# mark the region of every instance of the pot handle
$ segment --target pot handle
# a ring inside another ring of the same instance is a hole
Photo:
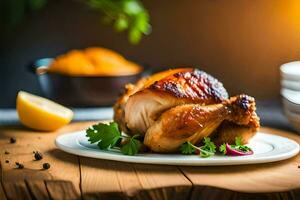
[[[28,64],[27,67],[26,67],[29,72],[35,74],[39,75],[43,74],[47,72],[48,66],[49,66],[53,59],[51,58],[42,58],[44,59],[39,59]]]

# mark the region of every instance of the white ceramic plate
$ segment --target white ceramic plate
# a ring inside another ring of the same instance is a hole
[[[216,155],[208,158],[202,158],[196,155],[166,154],[158,154],[150,153],[138,154],[134,156],[126,156],[117,151],[106,151],[98,149],[96,144],[90,145],[85,136],[85,131],[79,131],[58,136],[55,142],[57,147],[66,152],[77,155],[82,156],[101,159],[119,161],[123,162],[155,164],[174,165],[197,166],[227,165],[234,165],[249,164],[273,162],[290,158],[298,154],[299,150],[299,144],[292,140],[282,137],[260,132],[252,139],[249,145],[254,151],[253,155],[235,157],[231,156]]]

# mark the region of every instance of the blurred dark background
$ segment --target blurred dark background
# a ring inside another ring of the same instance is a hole
[[[54,57],[71,49],[83,48],[91,46],[100,46],[113,49],[130,59],[148,64],[152,67],[158,69],[182,66],[196,66],[210,73],[220,79],[231,94],[247,93],[259,99],[279,99],[279,65],[286,62],[300,59],[300,0],[228,0],[224,1],[218,0],[156,1],[144,0],[143,3],[150,13],[153,32],[148,36],[144,37],[138,45],[132,45],[128,42],[126,34],[115,32],[112,28],[101,24],[100,14],[91,10],[77,1],[63,0],[49,0],[47,6],[41,10],[30,14],[10,32],[0,31],[0,107],[14,107],[16,94],[20,89],[40,95],[40,89],[36,77],[25,69],[29,62],[42,57]]]

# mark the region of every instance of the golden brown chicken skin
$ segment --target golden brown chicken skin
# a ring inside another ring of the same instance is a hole
[[[178,68],[180,69],[169,70],[155,74],[147,78],[142,79],[135,84],[130,84],[126,86],[126,91],[119,99],[114,107],[115,114],[114,119],[119,125],[121,130],[129,134],[138,134],[144,137],[144,144],[150,148],[153,152],[176,152],[184,142],[189,141],[195,144],[199,143],[204,137],[211,137],[218,146],[224,142],[233,143],[236,136],[240,136],[243,143],[247,143],[255,134],[259,127],[259,118],[256,114],[256,110],[255,99],[247,95],[238,95],[234,97],[228,98],[228,94],[222,83],[210,75],[198,69],[186,68]]]
[[[224,121],[230,122],[235,125],[230,129],[237,132],[233,134],[227,134],[230,133],[222,129],[216,135],[214,140],[221,144],[224,142],[234,141],[236,136],[241,136],[245,140],[247,135],[249,134],[248,128],[255,131],[259,126],[257,119],[253,119],[253,112],[252,107],[255,106],[253,101],[249,107],[244,107],[240,100],[244,98],[252,99],[252,97],[241,95],[233,97],[229,100],[222,103],[210,105],[189,104],[176,106],[163,113],[160,117],[146,132],[144,140],[144,144],[149,147],[152,151],[159,152],[176,152],[183,143],[188,141],[194,144],[201,142],[204,138],[212,135]],[[247,132],[239,132],[238,129],[246,128]],[[227,133],[223,136],[224,131]]]
[[[182,99],[183,98],[191,99],[192,101],[204,104],[211,104],[220,102],[228,98],[227,92],[222,83],[215,78],[203,71],[196,69],[184,71],[173,74],[153,83],[149,88],[149,89],[153,91],[158,92],[168,93],[175,97]]]
[[[125,120],[125,106],[130,96],[131,96],[137,92],[149,87],[151,85],[155,82],[173,74],[184,71],[191,71],[194,69],[190,68],[179,68],[175,69],[172,69],[160,72],[152,75],[148,77],[142,78],[136,83],[134,84],[129,84],[125,85],[125,90],[123,94],[119,97],[113,108],[114,110],[114,121],[117,122],[123,132],[130,133],[130,130],[127,128]]]
[[[260,126],[260,120],[256,113],[256,104],[254,98],[247,95],[239,95],[230,99],[232,101],[236,101],[232,108],[232,112],[237,114],[233,115],[234,119],[230,121],[227,120],[223,121],[216,131],[212,135],[214,141],[216,145],[220,145],[226,143],[233,144],[236,137],[240,137],[244,145],[255,135],[258,130]]]
[[[227,92],[221,83],[216,79],[204,72],[196,69],[186,69],[188,70],[173,73],[157,81],[145,88],[135,93],[128,98],[124,109],[126,126],[130,133],[144,135],[149,127],[154,123],[163,112],[173,107],[180,105],[195,103],[202,105],[207,105],[219,103],[229,98]]]

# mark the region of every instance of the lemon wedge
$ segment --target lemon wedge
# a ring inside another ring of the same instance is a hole
[[[72,120],[73,116],[73,111],[45,98],[30,94],[24,91],[20,91],[17,96],[16,106],[19,118],[22,124],[28,127],[36,130],[45,131],[53,131],[67,124]]]

